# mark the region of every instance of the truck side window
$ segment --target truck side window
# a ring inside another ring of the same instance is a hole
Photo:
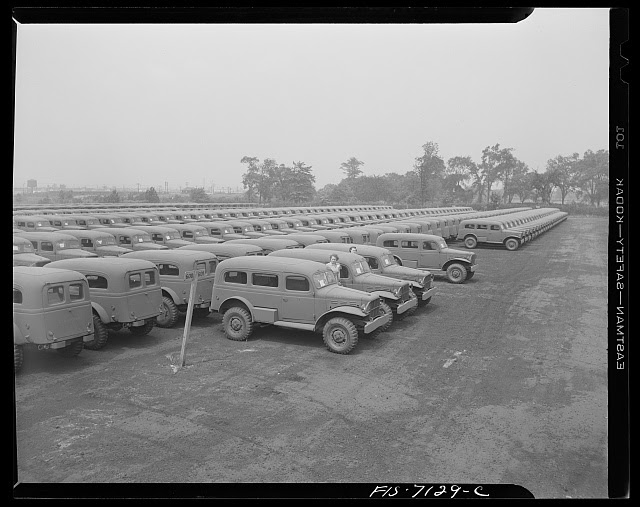
[[[129,237],[125,236],[119,236],[119,243],[122,244],[127,245],[131,245],[131,241]]]
[[[106,289],[108,288],[108,283],[106,278],[102,276],[93,274],[85,274],[88,282],[89,288]]]
[[[224,275],[224,281],[228,283],[247,284],[247,273],[239,271],[227,271]]]
[[[377,258],[373,257],[365,257],[366,260],[369,266],[372,270],[374,269],[378,269],[379,267],[378,261]]]
[[[163,235],[158,233],[152,233],[152,240],[154,241],[158,241],[162,242],[164,239]]]
[[[252,284],[257,286],[272,287],[278,287],[278,276],[274,274],[269,274],[254,273],[252,276]]]
[[[142,278],[141,273],[133,273],[129,275],[129,287],[132,288],[137,288],[142,286]]]
[[[392,247],[397,248],[398,246],[398,241],[396,240],[384,240],[383,242],[383,246],[386,247]]]
[[[183,231],[183,237],[186,238],[193,238],[193,233],[189,231]]]
[[[422,247],[423,250],[432,250],[431,243],[427,241],[424,241]]]
[[[408,248],[417,249],[418,247],[418,242],[416,241],[412,241],[405,240],[401,241],[401,247],[404,248]]]
[[[93,242],[88,238],[81,238],[80,242],[83,247],[93,247]]]
[[[161,263],[157,265],[159,269],[159,274],[165,276],[165,275],[172,276],[178,276],[179,274],[179,269],[176,265],[170,264]]]
[[[485,224],[478,224],[477,229],[480,229],[485,230],[489,227]]]
[[[309,291],[309,284],[308,280],[304,277],[300,276],[286,276],[286,289],[294,291]]]
[[[42,251],[52,251],[54,250],[53,245],[51,242],[46,241],[42,241],[40,245],[41,252]]]
[[[491,225],[491,230],[500,230],[500,227],[497,225]]]
[[[14,288],[13,291],[13,303],[16,304],[22,304],[23,300],[23,296],[21,291],[17,289]]]
[[[155,271],[145,271],[144,275],[145,277],[145,286],[152,286],[156,284],[156,280]]]
[[[475,225],[473,224],[465,224],[465,229],[474,229],[475,227]]]
[[[82,284],[79,284],[73,283],[69,285],[69,290],[70,300],[72,301],[79,300],[83,300],[84,298],[84,293]]]
[[[341,264],[339,277],[342,279],[350,278],[349,277],[349,272],[347,267]]]
[[[52,305],[59,304],[64,302],[64,286],[60,285],[58,286],[48,287],[47,292],[47,299],[48,303]]]

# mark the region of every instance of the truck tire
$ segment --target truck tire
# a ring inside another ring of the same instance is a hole
[[[385,302],[381,300],[380,304],[385,314],[389,316],[390,317],[388,322],[384,325],[379,328],[378,328],[380,332],[383,332],[389,329],[393,321],[393,313],[390,306]]]
[[[108,330],[98,315],[94,314],[93,316],[94,332],[94,339],[88,342],[84,342],[84,348],[91,350],[98,350],[102,348],[106,345],[108,338]]]
[[[326,322],[323,328],[323,340],[327,348],[332,352],[340,354],[349,354],[358,343],[358,333],[355,325],[348,319],[341,317],[336,317]]]
[[[235,341],[246,341],[252,333],[253,329],[253,322],[250,313],[242,307],[231,307],[223,314],[223,326],[225,334],[228,339]]]
[[[178,309],[173,300],[169,297],[163,295],[162,302],[162,312],[156,318],[156,326],[163,328],[170,328],[174,326],[177,322],[179,317],[179,313]]]
[[[463,283],[466,279],[467,275],[467,271],[465,267],[461,264],[457,263],[452,263],[454,264],[449,265],[446,271],[447,278],[450,282],[455,284],[459,284]]]
[[[15,372],[18,372],[21,368],[23,364],[24,358],[23,346],[14,344],[14,368]]]
[[[151,319],[148,319],[143,326],[133,327],[129,327],[129,331],[133,334],[137,336],[144,336],[148,334],[152,330],[155,325],[155,321]]]
[[[56,349],[58,353],[65,357],[75,357],[81,352],[84,347],[84,343],[83,343],[82,339],[76,339],[76,340],[64,347],[65,348]]]
[[[466,248],[471,249],[476,248],[477,244],[477,239],[473,236],[468,236],[464,238],[464,243]]]
[[[514,251],[518,249],[520,245],[520,243],[517,239],[513,238],[507,238],[504,243],[506,249],[510,251]]]

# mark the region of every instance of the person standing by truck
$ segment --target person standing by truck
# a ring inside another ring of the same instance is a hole
[[[338,262],[339,258],[337,254],[333,253],[335,254],[331,254],[330,258],[330,262],[326,264],[327,267],[333,271],[336,276],[336,277],[339,281],[340,270],[341,266]]]

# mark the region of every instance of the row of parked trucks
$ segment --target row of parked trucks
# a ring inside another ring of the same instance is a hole
[[[433,275],[441,275],[456,284],[473,278],[477,267],[476,252],[452,249],[445,242],[455,236],[469,249],[481,242],[504,242],[478,231],[495,231],[517,239],[518,247],[567,217],[553,208],[505,210],[501,213],[461,211],[431,219],[419,215],[371,225],[301,230],[286,219],[275,229],[264,229],[268,221],[247,229],[231,220],[213,224],[205,221],[186,224],[103,226],[80,228],[21,230],[22,220],[14,214],[14,364],[17,371],[22,366],[24,345],[32,345],[74,357],[84,348],[96,350],[105,347],[110,331],[128,330],[135,335],[148,334],[154,326],[173,327],[188,306],[191,281],[198,276],[193,316],[198,319],[212,310],[221,313],[226,336],[237,341],[247,339],[256,322],[320,332],[329,351],[346,354],[356,346],[359,336],[386,331],[394,321],[412,314],[419,305],[428,304],[434,294]],[[339,253],[341,269],[338,277],[325,266],[332,253]],[[212,227],[220,227],[242,237],[211,236]],[[358,253],[348,253],[355,244]]]

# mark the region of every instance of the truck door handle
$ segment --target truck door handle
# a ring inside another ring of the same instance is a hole
[[[283,301],[286,302],[288,301],[288,298],[282,298]]]

